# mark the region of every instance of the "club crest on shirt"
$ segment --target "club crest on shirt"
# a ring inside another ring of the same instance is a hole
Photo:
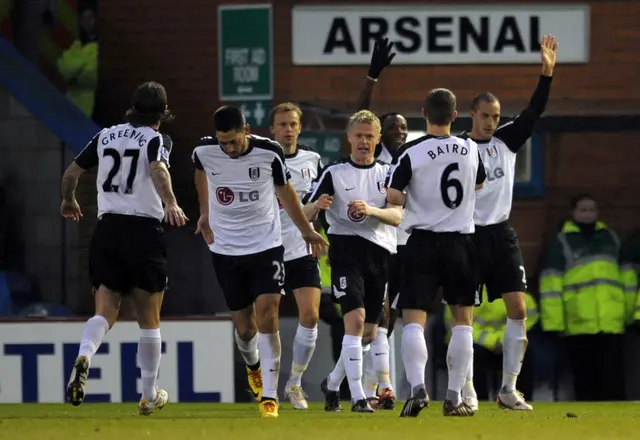
[[[259,179],[260,175],[260,169],[257,167],[250,167],[249,170],[249,176],[252,181],[256,181]]]
[[[301,171],[301,175],[304,180],[310,180],[310,169],[307,168],[303,168]]]
[[[487,150],[490,157],[497,157],[498,153],[497,148],[494,146],[496,145],[490,145]]]
[[[384,181],[380,181],[376,183],[378,184],[377,185],[379,190],[382,194],[385,194],[387,190],[386,185]]]

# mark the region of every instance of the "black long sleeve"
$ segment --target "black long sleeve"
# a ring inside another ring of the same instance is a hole
[[[552,77],[541,75],[540,76],[537,86],[526,108],[513,120],[499,127],[494,134],[495,137],[501,139],[511,151],[517,152],[531,136],[534,128],[540,117],[545,111],[551,87]]]

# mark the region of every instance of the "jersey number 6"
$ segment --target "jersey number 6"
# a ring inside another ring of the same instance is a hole
[[[113,180],[120,170],[122,163],[122,159],[119,152],[115,149],[111,148],[106,148],[103,152],[103,157],[110,156],[113,160],[113,164],[102,187],[104,192],[118,192],[121,186],[113,184]],[[123,156],[131,158],[131,162],[129,172],[127,176],[126,183],[123,193],[126,194],[133,194],[133,186],[136,176],[140,151],[136,149],[128,149],[124,151]]]
[[[463,198],[463,188],[460,181],[454,178],[450,178],[450,174],[454,171],[459,171],[459,163],[450,163],[444,170],[440,179],[440,189],[443,202],[448,208],[453,209],[457,208],[460,204]],[[449,195],[449,189],[451,188],[455,189],[455,197],[453,201]]]

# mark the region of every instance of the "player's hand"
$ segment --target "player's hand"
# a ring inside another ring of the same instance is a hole
[[[78,221],[83,215],[80,207],[77,201],[74,199],[70,201],[64,200],[62,201],[60,210],[61,214],[64,218],[73,220],[74,221]]]
[[[208,215],[201,215],[198,220],[195,235],[201,234],[203,238],[207,245],[213,244],[214,240],[214,235],[213,231],[210,226],[209,219]]]
[[[559,46],[554,35],[545,35],[542,40],[540,49],[541,55],[541,59],[543,66],[543,74],[546,76],[552,76],[556,61],[557,50]]]
[[[326,210],[330,208],[332,204],[333,200],[333,197],[328,195],[329,194],[322,194],[319,199],[317,199],[314,203],[316,208],[320,210]]]
[[[348,213],[352,215],[364,215],[369,216],[371,212],[371,207],[365,202],[361,200],[356,200],[350,202],[348,206]]]
[[[188,219],[181,208],[175,203],[170,203],[164,206],[164,221],[174,226],[180,227],[185,225]]]
[[[301,235],[307,244],[308,248],[308,252],[312,255],[317,258],[325,254],[328,246],[328,242],[317,232],[312,229],[308,232]]]
[[[373,79],[377,79],[381,73],[383,69],[391,64],[391,62],[396,55],[396,53],[392,52],[393,43],[387,38],[376,40],[372,53],[368,76]]]

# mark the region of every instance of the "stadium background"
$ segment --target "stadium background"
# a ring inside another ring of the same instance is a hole
[[[639,1],[594,2],[566,1],[562,4],[589,5],[588,34],[589,62],[582,64],[562,64],[562,48],[546,113],[538,128],[527,172],[540,183],[521,193],[514,203],[512,221],[519,234],[531,285],[535,291],[538,260],[548,238],[560,220],[567,215],[569,197],[586,190],[598,198],[601,217],[624,237],[637,227],[639,173],[634,158],[640,138],[640,88],[636,87],[640,66],[638,17],[640,13]],[[176,122],[165,128],[177,144],[172,157],[172,171],[176,193],[191,219],[197,218],[190,154],[194,141],[211,132],[210,114],[219,106],[217,18],[219,1],[200,0],[140,2],[105,0],[98,3],[99,55],[98,124],[120,123],[134,86],[151,78],[166,85]],[[86,216],[79,226],[62,225],[57,215],[59,173],[73,157],[73,151],[44,120],[26,99],[19,99],[10,77],[17,73],[3,68],[0,96],[2,177],[22,205],[16,215],[26,232],[24,250],[25,270],[39,280],[44,301],[67,304],[78,316],[92,313],[92,298],[87,295],[86,252],[95,221],[95,188],[91,174],[82,179],[78,194]],[[380,114],[394,109],[410,116],[410,130],[424,129],[418,113],[427,90],[443,85],[455,91],[462,110],[479,90],[489,89],[500,98],[505,116],[516,114],[528,101],[539,72],[538,64],[428,65],[411,66],[393,65],[385,71],[374,93],[372,109]],[[295,66],[292,61],[292,8],[296,5],[328,4],[324,2],[283,0],[273,3],[274,96],[270,103],[288,100],[304,103],[306,128],[317,132],[319,120],[328,130],[341,130],[356,101],[367,66]],[[225,309],[204,244],[189,230],[168,230],[171,260],[171,290],[166,297],[165,315],[211,314]],[[56,23],[39,36],[41,44],[38,55],[30,57],[51,84],[63,87],[55,71],[55,60],[74,37],[78,0],[56,2]],[[7,41],[24,46],[24,41],[16,41],[9,0],[0,3],[0,32]],[[492,7],[505,11],[518,2],[495,1]],[[405,0],[402,5],[445,5],[438,2]],[[522,3],[533,8],[557,4],[552,0]],[[313,359],[329,358],[329,348],[324,346]],[[640,384],[630,383],[630,395],[639,396]],[[380,5],[386,2],[350,1],[352,5]],[[3,60],[8,60],[10,48],[2,46]],[[468,1],[464,4],[487,6],[485,2]],[[284,319],[283,332],[294,325]],[[251,1],[236,1],[232,4],[255,4]],[[292,313],[291,302],[285,312]],[[329,338],[326,330],[320,338]]]

